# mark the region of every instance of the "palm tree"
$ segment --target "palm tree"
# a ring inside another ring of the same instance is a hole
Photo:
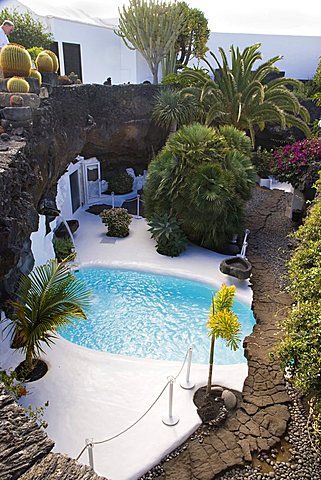
[[[211,337],[211,345],[209,363],[209,371],[206,395],[211,393],[212,378],[214,355],[215,340],[218,338],[222,338],[226,342],[227,346],[235,351],[239,346],[240,340],[239,336],[240,330],[240,324],[237,316],[232,310],[233,301],[235,293],[235,286],[227,287],[224,283],[221,288],[217,293],[215,297],[213,295],[211,308],[209,314],[209,318],[207,326]]]
[[[72,274],[66,262],[59,263],[55,260],[50,260],[47,264],[39,266],[29,275],[23,275],[20,280],[17,293],[17,300],[11,302],[16,312],[12,319],[11,329],[16,339],[16,348],[20,348],[26,355],[25,365],[28,374],[32,371],[35,359],[43,350],[41,345],[42,341],[49,346],[56,337],[55,332],[57,328],[67,324],[72,324],[72,319],[86,319],[85,308],[89,306],[91,293],[86,289],[84,284]]]
[[[222,131],[195,123],[191,125],[181,127],[176,133],[170,136],[165,146],[152,161],[149,166],[147,183],[144,189],[144,197],[147,217],[151,218],[155,213],[159,214],[170,213],[177,218],[184,232],[190,240],[207,248],[220,249],[228,242],[233,235],[242,229],[243,205],[250,197],[252,187],[254,183],[254,170],[250,158],[249,140],[245,138],[244,133],[232,127],[226,128]]]
[[[248,131],[254,148],[255,142],[255,134],[258,129],[262,131],[268,122],[280,124],[282,128],[289,127],[296,127],[304,132],[306,136],[310,136],[310,131],[308,126],[309,118],[309,113],[300,103],[296,96],[288,87],[298,87],[301,83],[295,79],[281,78],[269,80],[269,75],[273,72],[279,72],[278,68],[274,64],[283,57],[276,56],[263,63],[256,70],[252,70],[255,62],[263,58],[258,50],[261,44],[255,44],[246,48],[242,51],[238,48],[231,47],[231,67],[229,66],[226,54],[222,48],[218,48],[222,59],[221,62],[214,53],[210,52],[219,70],[214,69],[209,62],[205,60],[210,69],[215,80],[206,80],[196,71],[184,71],[181,76],[202,82],[201,93],[197,94],[205,106],[207,112],[205,121],[206,125],[230,124],[241,130]],[[192,93],[191,89],[187,89],[188,93]]]
[[[176,132],[178,125],[188,124],[197,117],[197,105],[193,96],[183,96],[180,92],[169,88],[161,90],[156,96],[153,110],[152,117],[156,124],[169,130],[170,134]]]

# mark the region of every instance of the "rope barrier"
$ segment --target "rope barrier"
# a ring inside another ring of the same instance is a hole
[[[136,425],[140,420],[144,418],[157,402],[160,398],[166,389],[169,384],[171,383],[171,379],[177,380],[183,369],[187,359],[189,351],[189,348],[187,351],[181,367],[179,371],[176,376],[170,378],[165,385],[157,397],[154,401],[144,413],[133,423],[120,432],[106,439],[99,441],[91,442],[85,445],[79,454],[76,458],[77,461],[89,446],[97,445],[101,444],[106,443],[120,436],[124,433],[128,431]]]

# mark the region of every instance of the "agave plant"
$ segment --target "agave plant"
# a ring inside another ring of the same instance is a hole
[[[151,233],[151,237],[156,240],[158,253],[172,257],[180,255],[186,248],[187,242],[186,236],[177,222],[176,218],[165,212],[164,214],[160,215],[155,214],[148,223],[150,228],[148,229]]]
[[[28,374],[32,371],[35,358],[43,351],[42,343],[50,346],[53,342],[57,328],[71,323],[77,319],[86,319],[85,308],[89,306],[91,294],[82,282],[73,275],[65,262],[59,263],[54,259],[46,264],[39,266],[29,275],[23,275],[18,286],[17,299],[12,302],[15,311],[10,328],[16,339],[17,348],[21,349],[26,355],[26,369]]]
[[[202,87],[193,92],[198,91],[197,95],[206,107],[207,112],[205,121],[207,125],[229,124],[233,125],[239,129],[248,131],[253,145],[255,145],[255,134],[258,129],[263,130],[268,122],[280,124],[282,128],[289,127],[296,127],[304,132],[306,136],[310,136],[310,131],[308,126],[309,118],[309,113],[300,103],[297,97],[288,87],[298,87],[301,83],[295,79],[281,78],[269,80],[270,73],[279,71],[275,65],[282,57],[276,56],[261,64],[257,69],[253,70],[254,63],[263,58],[258,50],[261,44],[255,44],[246,48],[242,51],[238,48],[231,47],[231,67],[223,49],[219,48],[221,62],[214,53],[209,52],[216,64],[217,70],[206,60],[205,61],[210,69],[215,80],[206,80],[196,71],[186,71],[181,75],[202,82]]]
[[[207,325],[211,339],[211,344],[209,362],[209,372],[206,393],[208,396],[211,392],[212,378],[214,357],[215,339],[222,338],[228,347],[235,351],[239,347],[240,341],[239,335],[241,327],[237,316],[232,309],[235,292],[235,286],[227,287],[224,283],[215,296],[212,296],[212,302]]]

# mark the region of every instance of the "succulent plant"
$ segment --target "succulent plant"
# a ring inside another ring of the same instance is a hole
[[[28,82],[23,78],[15,76],[15,77],[10,78],[7,83],[7,89],[9,93],[28,93],[30,88]]]
[[[49,55],[43,51],[37,57],[36,62],[37,70],[41,73],[52,73],[54,70],[53,61],[50,55]]]
[[[23,97],[19,96],[21,95],[17,95],[13,94],[15,95],[11,95],[9,100],[10,104],[10,106],[14,107],[18,107],[23,106]]]
[[[0,57],[0,61],[1,67],[3,71],[4,78],[15,77],[13,76],[22,77],[28,77],[32,66],[31,58],[29,53],[23,46],[16,44],[11,43],[5,46],[1,49]]]
[[[40,72],[36,69],[31,69],[30,74],[29,76],[33,78],[36,78],[38,81],[40,87],[42,83],[42,77]]]
[[[53,66],[53,72],[57,72],[59,67],[59,63],[58,59],[56,55],[53,51],[49,50],[42,50],[44,51],[40,53],[45,53],[50,56],[51,60],[52,58]]]

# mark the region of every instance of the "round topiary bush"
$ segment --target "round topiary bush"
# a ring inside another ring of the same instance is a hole
[[[128,193],[132,191],[133,187],[133,181],[134,181],[133,177],[126,172],[122,172],[115,175],[109,179],[108,184],[108,193],[114,192],[115,194],[119,194],[119,195]]]
[[[112,208],[108,210],[104,210],[99,214],[101,218],[103,223],[107,226],[107,231],[106,235],[112,237],[118,237],[122,238],[129,235],[129,226],[131,222],[131,217],[126,209],[122,208]]]

